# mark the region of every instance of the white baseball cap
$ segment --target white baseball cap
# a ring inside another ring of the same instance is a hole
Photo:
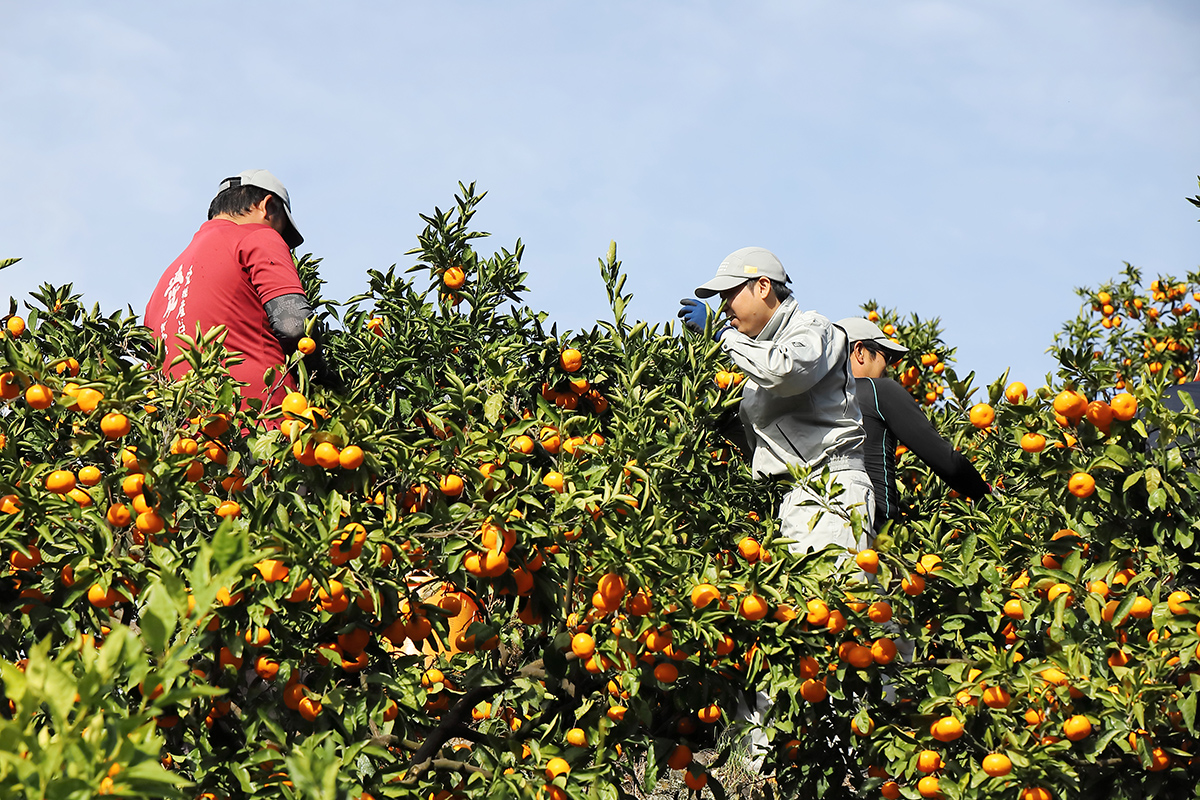
[[[296,227],[290,206],[290,200],[287,190],[279,180],[270,172],[264,169],[250,169],[222,181],[217,194],[230,188],[245,185],[255,186],[269,192],[282,202],[289,225],[282,235],[289,248],[294,249],[303,243],[304,239]]]
[[[778,258],[770,251],[760,247],[746,247],[738,250],[726,257],[719,266],[715,277],[695,290],[695,295],[700,298],[707,298],[736,287],[749,280],[765,277],[785,284],[790,280]]]

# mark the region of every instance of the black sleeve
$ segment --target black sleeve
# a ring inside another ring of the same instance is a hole
[[[298,342],[305,334],[306,322],[313,312],[305,294],[293,293],[279,296],[268,301],[263,305],[272,331],[284,346],[286,352],[294,351]]]
[[[927,464],[944,481],[954,490],[971,499],[977,499],[989,493],[988,486],[970,461],[939,434],[913,398],[899,383],[889,379],[875,380],[881,413],[888,428],[895,434],[896,438]]]

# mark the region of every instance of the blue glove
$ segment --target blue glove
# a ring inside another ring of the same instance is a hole
[[[682,307],[677,315],[683,320],[683,324],[689,329],[700,334],[704,333],[708,320],[712,314],[710,307],[706,304],[694,299],[688,298],[680,301]],[[732,329],[727,325],[712,330],[712,339],[719,341],[726,330]]]

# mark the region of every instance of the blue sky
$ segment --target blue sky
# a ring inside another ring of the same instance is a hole
[[[449,203],[458,181],[475,181],[491,194],[476,219],[498,246],[524,239],[532,303],[571,329],[608,315],[595,261],[615,238],[628,272],[636,317],[664,322],[729,252],[750,244],[774,249],[790,272],[801,304],[838,320],[869,298],[942,321],[961,366],[989,380],[1011,365],[1014,376],[1036,385],[1054,365],[1044,352],[1060,325],[1080,308],[1072,287],[1103,281],[1129,261],[1149,272],[1181,275],[1196,269],[1200,227],[1185,197],[1196,194],[1200,158],[1200,7],[1193,2],[895,0],[857,3],[797,0],[790,2],[434,3],[2,3],[0,12],[0,255],[25,259],[2,274],[3,295],[22,296],[42,282],[71,283],[108,311],[129,304],[140,312],[161,271],[188,244],[220,179],[250,167],[270,168],[288,186],[306,250],[323,256],[329,296],[343,298],[365,287],[365,270],[403,263],[421,225],[418,214]]]

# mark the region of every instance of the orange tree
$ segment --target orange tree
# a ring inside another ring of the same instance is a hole
[[[772,520],[781,486],[756,482],[726,436],[741,383],[708,340],[625,318],[629,298],[614,247],[600,263],[614,317],[589,331],[561,333],[523,302],[522,246],[483,256],[469,222],[481,195],[464,186],[452,207],[427,216],[409,276],[371,271],[367,292],[344,303],[322,300],[315,259],[298,265],[318,309],[336,392],[311,382],[297,355],[300,389],[274,410],[239,406],[222,362],[221,331],[197,332],[184,380],[160,380],[162,351],[132,316],[87,311],[69,288],[44,287],[6,317],[0,381],[0,543],[10,568],[0,587],[8,622],[1,630],[0,783],[6,796],[241,797],[619,797],[661,791],[719,797],[770,778],[784,794],[974,797],[1174,796],[1194,782],[1189,753],[1195,729],[1196,606],[1178,590],[1190,582],[1194,480],[1187,467],[1188,428],[1197,414],[1169,414],[1159,401],[1166,376],[1098,332],[1128,334],[1136,326],[1094,327],[1087,314],[1064,331],[1055,385],[1030,389],[958,378],[936,323],[865,306],[914,350],[899,376],[1000,491],[976,506],[949,495],[910,454],[900,458],[911,504],[871,552],[791,554]],[[737,722],[738,699],[757,689],[768,695],[766,752],[747,759]]]

